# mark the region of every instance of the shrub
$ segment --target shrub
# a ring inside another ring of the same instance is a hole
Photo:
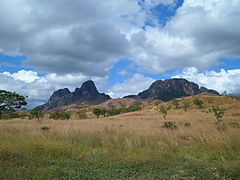
[[[172,104],[176,107],[174,108],[178,109],[180,104],[180,100],[179,100],[175,98],[174,100],[173,98]]]
[[[163,123],[162,128],[173,129],[177,129],[176,123],[171,121],[167,121],[169,122],[164,122],[164,125]]]
[[[191,123],[189,122],[187,122],[185,123],[184,124],[185,127],[190,127],[191,125]]]
[[[59,120],[69,120],[71,118],[71,114],[68,112],[51,112],[50,111],[49,116],[50,119]]]
[[[229,123],[229,127],[230,126],[233,128],[240,128],[240,124],[236,122],[233,122]]]
[[[163,118],[166,119],[168,111],[172,108],[171,107],[170,105],[168,106],[164,106],[162,105],[159,110],[163,115]]]
[[[102,112],[102,110],[98,108],[94,108],[93,111],[93,113],[98,119],[101,114]]]
[[[9,120],[7,119],[21,118],[21,115],[16,112],[11,112],[3,114],[0,116],[0,119],[4,119]]]
[[[79,119],[87,119],[87,115],[86,110],[80,110],[82,111],[78,111],[76,112],[78,120]]]
[[[182,104],[183,102],[184,112],[185,110],[185,113],[190,106],[191,102],[188,100],[183,100]]]
[[[204,102],[198,98],[196,98],[193,100],[193,104],[197,105],[200,110],[203,106]]]
[[[220,108],[219,106],[212,106],[212,107],[210,110],[209,108],[207,112],[211,112],[209,113],[213,112],[215,117],[217,121],[221,121],[219,120],[224,116],[225,110],[224,108]]]
[[[137,105],[132,105],[134,106],[129,106],[131,107],[127,108],[127,112],[131,112],[138,111],[142,109],[141,107]]]

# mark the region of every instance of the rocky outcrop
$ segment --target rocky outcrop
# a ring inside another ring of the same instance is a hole
[[[152,98],[150,99],[157,100],[168,101],[173,99],[176,98],[195,95],[205,92],[211,93],[219,95],[219,93],[213,90],[210,90],[204,87],[200,88],[199,87],[198,85],[192,82],[190,82],[184,79],[180,79],[174,78],[176,79],[159,80],[155,81],[148,89],[140,93],[136,96],[132,95],[133,96],[127,96],[125,97],[137,99],[138,98],[143,99],[147,99]]]
[[[110,99],[111,99],[110,96],[103,93],[99,93],[93,81],[89,80],[89,81],[84,82],[80,88],[76,88],[74,92],[70,92],[68,88],[61,89],[54,92],[47,103],[43,105],[39,106],[34,109],[39,110],[49,110],[62,106],[66,106],[71,104],[80,103],[78,104],[83,103],[89,105],[96,105],[104,102]]]

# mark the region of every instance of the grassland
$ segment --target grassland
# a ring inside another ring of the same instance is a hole
[[[169,112],[166,120],[159,114],[158,109],[154,103],[145,104],[141,111],[128,113],[114,116],[96,119],[92,117],[82,120],[74,120],[58,121],[45,118],[39,124],[36,119],[30,120],[26,119],[0,120],[0,179],[85,179],[179,179],[240,179],[240,101],[226,97],[203,96],[199,97],[204,101],[204,108],[200,110],[192,104],[190,108],[186,113],[183,109],[176,109],[172,108]],[[213,105],[217,105],[225,108],[226,112],[220,124],[216,124],[214,115],[210,113],[203,112]],[[162,127],[163,123],[167,121],[176,122],[177,129],[173,130]],[[192,123],[188,128],[184,124],[187,122]],[[42,127],[47,127],[51,129],[43,130]],[[186,99],[192,100],[192,96]]]

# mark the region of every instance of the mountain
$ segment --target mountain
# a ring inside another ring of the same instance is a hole
[[[92,105],[96,105],[104,102],[110,99],[111,99],[110,96],[103,93],[99,93],[93,81],[89,80],[89,81],[84,82],[80,88],[76,88],[74,92],[70,92],[68,88],[60,89],[54,92],[46,104],[36,107],[35,110],[51,110],[58,107],[62,106],[66,106],[68,105],[77,103],[78,104]]]
[[[123,97],[125,98],[144,99],[160,100],[164,101],[168,101],[173,99],[176,98],[188,96],[195,95],[206,92],[218,95],[220,94],[217,91],[208,89],[204,87],[198,88],[200,87],[196,84],[192,82],[190,82],[184,79],[180,79],[174,78],[175,79],[159,80],[155,81],[148,89],[144,91],[139,93],[138,95],[132,95]]]

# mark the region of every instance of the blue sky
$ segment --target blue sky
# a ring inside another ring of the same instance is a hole
[[[192,0],[138,0],[134,1],[126,0],[121,1],[105,0],[100,3],[96,0],[84,0],[80,2],[76,0],[70,2],[66,0],[60,1],[54,0],[50,2],[17,1],[11,2],[3,0],[0,11],[0,88],[18,92],[29,97],[29,101],[32,106],[40,104],[46,101],[54,90],[67,87],[73,90],[87,80],[91,79],[95,81],[99,91],[107,93],[114,97],[120,97],[130,94],[135,94],[149,87],[154,80],[171,78],[176,77],[185,78],[202,86],[218,90],[219,92],[226,91],[232,94],[240,94],[240,52],[239,48],[240,38],[240,28],[238,24],[240,17],[240,4],[233,0],[204,0],[200,1]],[[92,4],[97,4],[93,8]]]

